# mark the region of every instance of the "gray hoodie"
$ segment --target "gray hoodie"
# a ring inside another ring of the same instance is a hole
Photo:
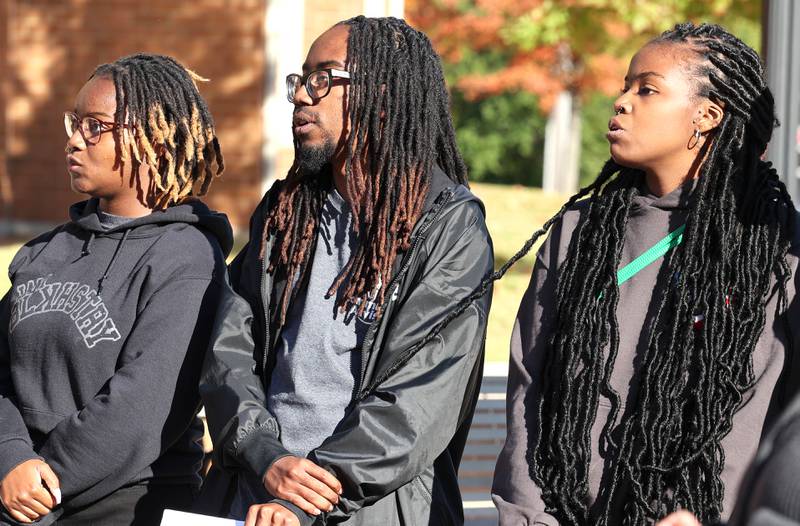
[[[160,484],[200,484],[199,469],[204,454],[198,442],[203,430],[196,418],[200,403],[197,384],[221,288],[225,282],[225,257],[232,245],[231,228],[225,216],[211,211],[198,200],[149,214],[109,229],[99,222],[96,199],[72,206],[71,221],[33,240],[21,248],[8,269],[12,287],[0,303],[0,480],[20,462],[42,457],[59,477],[66,510],[94,503],[124,485],[140,482]]]
[[[531,390],[532,399],[538,399],[539,376],[555,307],[555,290],[558,268],[563,263],[570,240],[580,215],[579,204],[556,224],[538,253],[529,287],[522,300],[512,335],[507,398],[507,439],[496,466],[492,494],[499,512],[501,525],[559,524],[555,518],[546,512],[540,489],[531,478],[526,457],[529,439],[525,418],[525,400]],[[775,320],[777,293],[769,297],[766,327],[752,356],[756,383],[746,396],[742,407],[734,417],[732,430],[722,441],[726,459],[722,477],[725,488],[723,517],[730,514],[740,479],[755,451],[767,421],[775,415],[794,389],[800,376],[800,360],[791,361],[791,375],[779,390],[774,390],[786,361],[788,337],[796,349],[800,342],[800,324],[791,324],[791,334],[786,335],[786,320]],[[619,393],[624,404],[628,393],[637,388],[633,361],[646,344],[645,326],[651,315],[651,307],[661,301],[654,293],[663,289],[658,272],[666,259],[662,258],[641,271],[620,287],[617,315],[620,333],[619,350],[611,380],[612,387]],[[621,256],[620,268],[636,258],[686,221],[689,197],[693,184],[687,184],[660,198],[644,191],[634,199]],[[610,409],[609,400],[601,395],[592,432],[592,456],[588,478],[590,500],[595,501],[607,460],[599,454],[599,438]],[[800,304],[795,297],[800,242],[795,241],[788,256],[794,278],[788,283],[789,319],[797,320],[800,315]]]

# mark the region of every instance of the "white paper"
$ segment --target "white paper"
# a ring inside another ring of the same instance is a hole
[[[160,526],[243,526],[245,522],[236,520],[203,515],[166,509],[164,512]]]

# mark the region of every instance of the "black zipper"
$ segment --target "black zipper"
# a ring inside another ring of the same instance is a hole
[[[435,223],[444,207],[453,198],[453,190],[447,187],[441,194],[441,199],[436,208],[432,210],[432,214],[427,222],[420,227],[420,230],[414,238],[410,247],[403,258],[403,262],[400,269],[391,280],[386,290],[390,292],[385,298],[380,310],[382,318],[385,313],[385,308],[392,300],[396,291],[392,290],[395,287],[399,287],[398,282],[407,271],[411,264],[412,256],[419,244],[425,240],[429,228]],[[361,372],[358,384],[358,389],[356,392],[360,393],[359,397],[363,397],[365,393],[361,393],[366,373],[367,365],[368,361],[362,351],[370,349],[379,325],[380,320],[376,319],[369,329],[361,346],[362,352],[362,357]]]

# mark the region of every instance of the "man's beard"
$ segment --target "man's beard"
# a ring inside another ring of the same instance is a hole
[[[301,144],[297,147],[296,159],[299,170],[304,174],[313,174],[321,172],[324,167],[331,162],[335,152],[335,146],[332,140],[326,137],[324,143],[320,146],[305,146]]]

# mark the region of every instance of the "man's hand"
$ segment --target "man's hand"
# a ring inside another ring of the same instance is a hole
[[[277,503],[271,503],[269,504],[257,504],[250,507],[247,514],[245,522],[245,526],[300,526],[299,518],[291,511]]]
[[[702,526],[693,514],[684,510],[672,513],[657,523],[656,526]]]
[[[265,474],[263,480],[266,490],[273,496],[290,502],[310,515],[319,515],[321,510],[331,511],[338,502],[341,491],[341,485],[337,479],[327,471],[307,459],[293,456],[286,456],[275,461]]]
[[[49,513],[60,501],[60,485],[57,477],[47,463],[37,459],[33,459],[24,462],[12,469],[0,483],[0,500],[12,518],[21,523],[29,523]]]

